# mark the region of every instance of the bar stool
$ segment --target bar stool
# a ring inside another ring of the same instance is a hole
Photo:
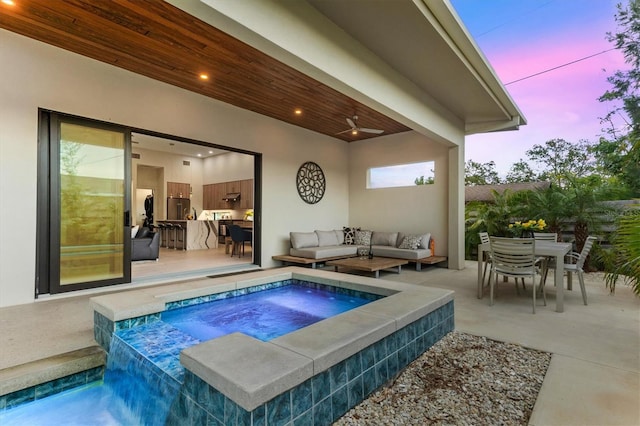
[[[186,250],[186,223],[184,226],[180,224],[173,224],[174,230],[174,249],[178,250],[178,242],[181,241],[181,248],[182,250]],[[182,238],[180,241],[179,236],[180,234]]]
[[[158,223],[156,226],[159,230],[161,238],[161,247],[167,247],[167,243],[166,226],[164,223]]]
[[[167,242],[166,247],[169,248],[175,248],[174,224],[170,223],[165,223],[166,232],[167,236]],[[172,242],[173,243],[173,247],[171,247]]]

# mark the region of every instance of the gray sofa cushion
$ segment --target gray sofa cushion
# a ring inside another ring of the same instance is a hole
[[[318,235],[314,232],[290,232],[290,236],[291,248],[298,249],[310,247],[318,247]]]
[[[343,244],[339,240],[338,235],[335,230],[328,231],[324,231],[316,230],[315,232],[318,238],[318,246],[322,247],[325,246],[331,246]],[[339,233],[342,234],[341,230]]]
[[[385,232],[373,231],[371,239],[371,244],[374,245],[392,246],[395,247],[397,246],[397,242],[398,232]]]
[[[300,249],[292,248],[290,250],[290,255],[293,256],[314,259],[320,259],[330,257],[356,255],[358,246],[352,245],[337,245],[333,246],[316,247],[298,248]]]
[[[374,256],[386,257],[404,259],[411,260],[415,260],[431,256],[431,253],[429,249],[418,249],[414,250],[404,249],[394,247],[386,246],[372,246],[372,249]]]

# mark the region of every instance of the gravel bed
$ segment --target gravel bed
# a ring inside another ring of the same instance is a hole
[[[413,362],[391,382],[374,393],[335,422],[337,426],[358,425],[527,425],[551,358],[551,354],[489,339],[456,332],[451,332]]]

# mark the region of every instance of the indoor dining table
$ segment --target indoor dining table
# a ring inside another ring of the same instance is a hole
[[[564,312],[564,285],[563,281],[564,269],[564,256],[573,248],[571,243],[545,241],[536,240],[535,245],[535,256],[555,257],[555,270],[554,281],[556,289],[556,312]],[[490,243],[478,244],[478,269],[477,296],[480,300],[483,296],[483,285],[482,274],[484,263],[484,253],[491,251]]]

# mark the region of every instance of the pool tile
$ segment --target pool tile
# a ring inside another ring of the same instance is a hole
[[[345,414],[348,410],[348,390],[346,385],[333,392],[331,399],[332,405],[332,414],[333,418],[337,418]]]
[[[365,370],[362,375],[363,385],[363,391],[365,397],[372,393],[377,387],[376,384],[376,380],[375,369],[373,366],[372,368]]]
[[[237,416],[238,410],[241,409],[238,405],[229,398],[225,397],[224,400],[224,424],[226,425],[231,424],[235,424]]]
[[[252,411],[251,415],[252,417],[252,426],[265,426],[267,425],[266,420],[266,404],[263,404]]]
[[[388,373],[388,377],[391,378],[395,376],[400,370],[400,366],[397,352],[394,352],[388,356],[387,361]]]
[[[314,406],[313,410],[313,414],[314,426],[329,426],[333,421],[332,413],[331,398],[326,398]]]
[[[376,364],[374,368],[375,372],[375,384],[376,388],[382,386],[387,381],[388,377],[388,373],[387,364],[386,360]]]
[[[362,370],[361,358],[360,353],[357,353],[352,356],[346,360],[347,379],[348,381],[352,380],[361,374]]]
[[[363,381],[362,377],[358,377],[347,384],[347,394],[348,404],[349,408],[351,408],[358,404],[362,401],[364,397],[363,386]]]
[[[329,369],[330,375],[330,384],[331,392],[333,392],[339,388],[345,385],[347,381],[346,364],[344,361],[335,365]]]
[[[374,366],[375,362],[375,350],[373,346],[373,345],[366,347],[362,352],[361,350],[362,369],[365,370],[370,368]]]
[[[267,425],[283,426],[289,423],[292,419],[291,410],[291,392],[286,392],[279,395],[266,403],[266,409]]]
[[[294,418],[300,416],[302,413],[311,409],[313,404],[312,395],[312,385],[310,379],[297,386],[291,390],[292,408],[292,415]]]
[[[328,371],[325,371],[317,375],[312,378],[312,391],[313,403],[315,404],[327,397],[330,393],[330,377]]]
[[[293,426],[306,426],[313,425],[313,411],[311,410],[307,410],[306,412],[293,420]]]
[[[386,340],[387,339],[383,339],[373,344],[375,362],[377,363],[385,359],[387,355]]]

